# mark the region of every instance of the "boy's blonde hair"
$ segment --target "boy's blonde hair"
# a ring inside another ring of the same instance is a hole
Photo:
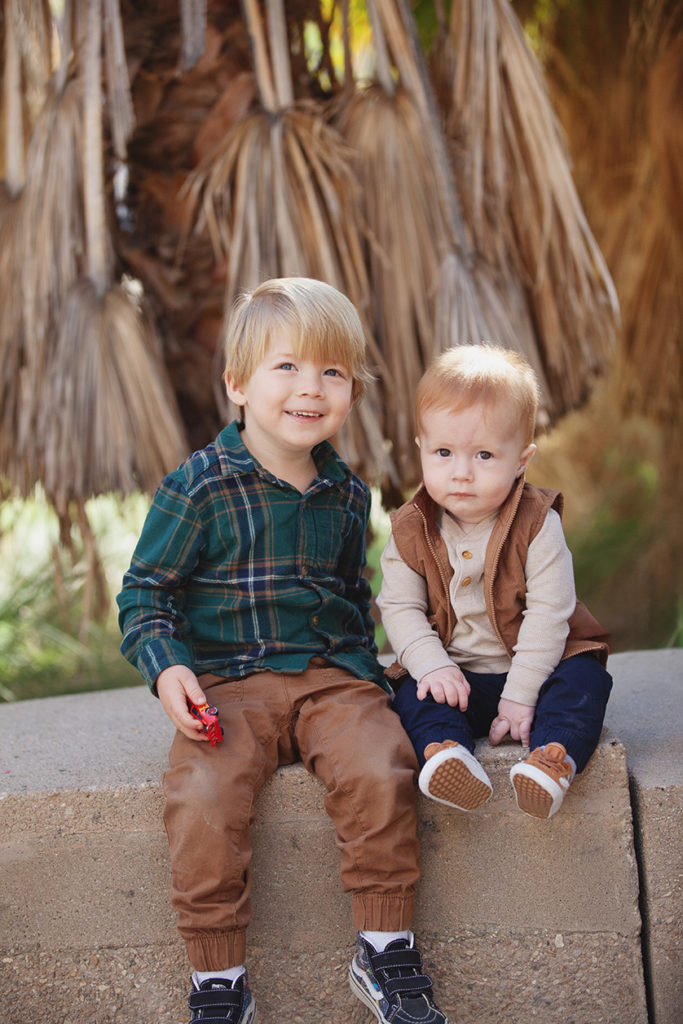
[[[225,342],[226,363],[224,376],[240,388],[247,384],[257,366],[264,358],[274,331],[286,331],[296,357],[310,357],[322,363],[339,364],[347,368],[353,377],[353,401],[360,399],[373,378],[366,365],[366,339],[360,316],[351,301],[336,288],[322,281],[301,277],[268,279],[252,291],[242,294],[234,304],[227,328]]]
[[[539,388],[534,372],[518,352],[487,344],[459,346],[446,350],[429,367],[419,382],[416,393],[415,408],[417,428],[421,431],[424,412],[434,409],[448,409],[457,413],[480,401],[493,410],[498,403],[506,403],[513,413],[523,435],[525,445],[533,441],[539,396]]]

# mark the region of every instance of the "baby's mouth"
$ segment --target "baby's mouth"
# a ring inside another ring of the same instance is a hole
[[[312,412],[300,410],[288,410],[287,414],[294,417],[313,420],[321,417],[323,413],[317,412]]]

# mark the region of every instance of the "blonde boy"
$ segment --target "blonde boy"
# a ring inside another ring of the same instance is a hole
[[[447,350],[425,373],[416,393],[416,417],[423,483],[416,495],[392,516],[392,533],[382,557],[383,582],[379,599],[383,623],[404,674],[397,679],[394,706],[413,743],[421,768],[418,785],[428,797],[462,810],[473,810],[490,798],[492,787],[486,772],[474,756],[475,740],[486,735],[495,746],[507,735],[534,750],[510,771],[518,807],[529,815],[546,819],[558,810],[576,772],[583,770],[598,742],[612,681],[604,667],[608,650],[602,629],[576,597],[571,557],[561,527],[562,495],[526,484],[523,474],[536,449],[533,442],[538,395],[534,374],[519,354],[484,344]]]
[[[343,889],[352,893],[357,944],[348,979],[355,994],[382,1020],[445,1024],[409,929],[419,868],[413,781],[416,764],[411,746],[389,704],[388,686],[376,657],[369,588],[363,574],[370,501],[368,489],[341,460],[328,440],[338,432],[369,379],[362,326],[352,303],[331,286],[307,278],[269,280],[237,301],[227,332],[225,385],[241,416],[161,482],[118,597],[124,654],[138,668],[177,729],[164,779],[166,824],[171,854],[173,903],[192,967],[191,1020],[248,1024],[257,1014],[245,970],[251,887],[249,827],[256,795],[278,765],[300,760],[325,782],[327,810],[336,825]],[[214,747],[188,710],[187,699],[198,705],[208,699],[218,710],[225,738]],[[325,1019],[330,1013],[319,1006],[308,1015]]]

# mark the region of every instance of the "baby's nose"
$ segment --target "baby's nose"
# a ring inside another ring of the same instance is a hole
[[[469,459],[465,457],[456,457],[453,462],[452,473],[453,478],[458,480],[471,479],[472,475],[472,467]]]

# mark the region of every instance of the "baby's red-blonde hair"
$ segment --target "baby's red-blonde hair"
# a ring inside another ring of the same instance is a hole
[[[415,412],[418,434],[422,431],[424,413],[430,410],[448,410],[458,412],[480,401],[494,412],[502,403],[512,415],[522,436],[525,446],[533,441],[539,397],[539,388],[535,374],[524,358],[515,351],[484,343],[476,345],[462,345],[444,351],[428,368],[418,384],[415,401]]]

